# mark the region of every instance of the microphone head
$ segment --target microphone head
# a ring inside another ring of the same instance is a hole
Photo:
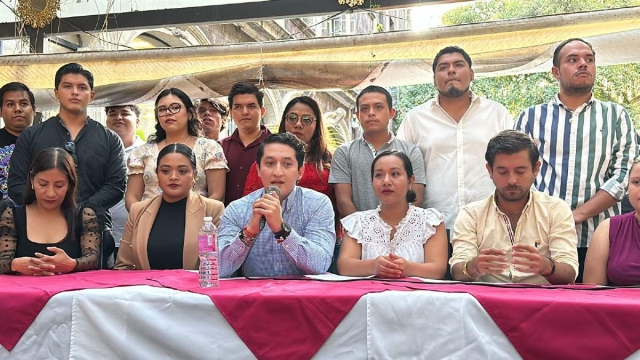
[[[268,189],[265,190],[265,194],[273,194],[275,193],[279,198],[280,194],[280,189],[276,186],[272,185],[266,188]]]

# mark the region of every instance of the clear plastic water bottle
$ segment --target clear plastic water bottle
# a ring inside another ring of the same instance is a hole
[[[212,217],[204,217],[204,222],[198,233],[198,238],[199,258],[200,262],[199,269],[199,283],[200,287],[217,287],[219,283],[218,251],[217,250],[217,229],[212,221]]]

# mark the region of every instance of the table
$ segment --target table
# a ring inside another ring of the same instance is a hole
[[[251,359],[256,358],[218,310],[208,296],[166,288],[147,286],[128,286],[103,289],[91,289],[63,292],[53,296],[11,352],[0,346],[0,359],[231,359]],[[315,355],[313,359],[399,359],[418,358],[441,359],[445,358],[464,359],[520,359],[515,348],[477,300],[469,294],[433,291],[386,291],[367,294],[360,298]],[[640,351],[628,358],[640,360]],[[275,338],[286,334],[266,334]]]

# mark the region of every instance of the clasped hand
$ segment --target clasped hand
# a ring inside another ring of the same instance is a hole
[[[407,262],[404,258],[398,256],[392,253],[387,256],[379,256],[375,259],[374,264],[373,273],[375,277],[384,278],[400,278],[405,277],[405,274]]]
[[[76,261],[68,256],[64,250],[56,247],[48,247],[46,249],[56,254],[52,256],[39,253],[35,253],[36,257],[23,257],[14,259],[11,264],[11,270],[19,273],[23,275],[44,276],[54,275],[60,273],[67,273],[73,271],[76,266]]]
[[[254,202],[252,210],[253,214],[246,229],[252,233],[257,234],[259,231],[260,219],[264,216],[267,224],[274,234],[282,229],[282,222],[283,224],[281,205],[278,195],[274,193],[265,194]]]
[[[514,245],[512,248],[512,263],[515,270],[523,273],[536,274],[548,273],[549,262],[547,258],[541,255],[537,249],[529,245]],[[480,275],[491,274],[502,274],[509,266],[509,260],[507,256],[507,251],[500,249],[483,249],[475,260],[475,273]]]

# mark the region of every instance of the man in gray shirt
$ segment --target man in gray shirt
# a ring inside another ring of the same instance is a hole
[[[413,189],[416,193],[418,199],[422,199],[424,191],[425,179],[424,159],[421,151],[417,146],[396,138],[389,130],[389,123],[395,114],[395,110],[392,106],[392,98],[387,90],[378,86],[368,86],[356,98],[357,115],[363,130],[363,136],[338,147],[334,153],[329,178],[329,183],[334,185],[338,211],[341,218],[358,211],[374,209],[380,204],[374,193],[371,176],[371,165],[376,155],[382,151],[394,149],[406,153],[411,160],[416,180]],[[415,206],[422,206],[422,202],[418,202]]]

